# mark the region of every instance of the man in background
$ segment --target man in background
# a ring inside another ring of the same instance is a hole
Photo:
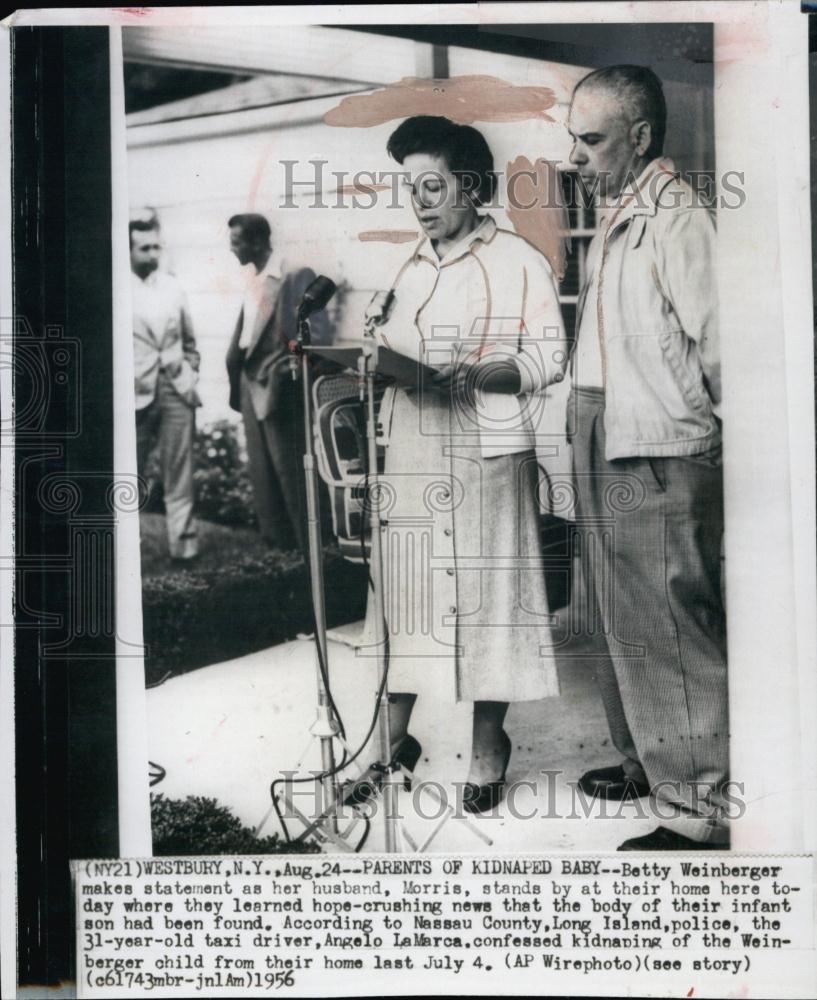
[[[159,221],[154,210],[146,209],[132,214],[129,226],[132,279],[137,455],[138,474],[144,478],[150,453],[157,445],[162,477],[169,552],[172,559],[186,561],[198,555],[198,542],[194,520],[193,449],[195,409],[200,403],[196,390],[200,358],[196,346],[186,295],[175,277],[159,269],[161,250]]]
[[[240,263],[251,271],[226,360],[230,384],[230,408],[242,414],[245,429],[249,470],[260,531],[268,544],[282,549],[305,548],[304,426],[300,383],[292,378],[288,343],[296,338],[298,305],[315,275],[311,268],[289,269],[280,253],[272,249],[270,224],[261,214],[238,214],[229,219],[230,248]],[[329,342],[329,327],[325,310],[311,315],[312,341],[317,344]],[[328,506],[325,501],[320,505],[325,515]]]
[[[600,530],[591,572],[611,659],[599,666],[598,678],[614,744],[622,755],[622,763],[586,773],[578,783],[585,792],[615,800],[651,795],[660,826],[648,835],[624,841],[619,850],[685,850],[729,847],[723,791],[728,774],[728,714],[725,616],[720,587],[720,548],[723,530],[719,362],[714,225],[709,213],[662,155],[667,110],[660,81],[648,68],[624,65],[598,70],[581,79],[574,92],[567,125],[574,143],[570,158],[583,181],[594,186],[600,221],[587,257],[587,272],[578,303],[570,413],[578,515],[588,531]]]

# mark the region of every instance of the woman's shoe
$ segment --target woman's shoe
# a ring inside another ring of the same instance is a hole
[[[418,761],[422,753],[422,748],[420,743],[414,737],[407,733],[399,745],[393,756],[392,761],[394,764],[398,764],[409,772],[412,772]],[[404,786],[407,790],[411,790],[411,778],[406,776],[404,782]]]
[[[504,753],[504,759],[501,779],[480,785],[470,782],[465,784],[463,791],[463,808],[470,813],[483,813],[496,807],[502,799],[505,785],[505,778],[512,751],[512,743],[506,732],[503,729]]]
[[[375,762],[357,779],[353,782],[351,790],[344,800],[344,804],[351,805],[363,805],[375,794],[383,784],[384,776],[388,769],[380,762]],[[390,762],[391,766],[400,765],[411,773],[421,755],[422,748],[419,742],[411,734],[406,734],[395,751]],[[411,778],[407,774],[404,778],[404,789],[411,790]]]

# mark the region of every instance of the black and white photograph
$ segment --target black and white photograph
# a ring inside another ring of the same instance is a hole
[[[728,689],[722,553],[721,363],[717,311],[712,24],[626,27],[517,26],[510,32],[448,27],[124,30],[137,461],[149,493],[139,518],[149,746],[154,765],[154,836],[172,835],[173,801],[212,798],[257,831],[271,780],[356,759],[321,785],[276,786],[273,793],[312,819],[335,801],[348,805],[346,823],[394,785],[402,821],[374,826],[359,849],[482,849],[710,849],[728,847]],[[377,466],[368,462],[366,397],[357,375],[361,357],[375,370],[383,347],[431,374],[373,378]],[[292,810],[283,828],[274,813],[258,832],[320,843],[336,821],[332,810],[308,837]],[[572,790],[610,804],[619,822],[576,822]],[[309,323],[306,380],[297,354],[299,313]],[[202,846],[187,805],[179,814],[196,854]],[[388,745],[377,723],[360,751],[375,707],[388,716]],[[620,808],[656,790],[658,811]],[[340,738],[309,737],[317,718]],[[303,476],[306,449],[316,453],[316,474]],[[314,420],[305,441],[303,390]],[[336,364],[320,345],[348,348]],[[323,580],[315,609],[316,562]],[[340,846],[357,849],[359,829]]]
[[[355,995],[376,981],[381,993],[612,995],[630,980],[647,996],[760,995],[773,982],[789,997],[813,995],[814,705],[814,386],[809,149],[809,16],[795,5],[715,3],[165,9],[13,14],[3,72],[10,78],[10,279],[1,287],[5,389],[14,393],[3,420],[17,500],[8,503],[16,646],[1,681],[13,707],[3,761],[15,809],[4,835],[3,943],[17,989],[61,986],[67,996]]]

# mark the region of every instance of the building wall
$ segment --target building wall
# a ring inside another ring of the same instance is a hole
[[[367,128],[331,128],[321,119],[338,101],[324,98],[287,105],[129,128],[129,167],[131,204],[156,206],[162,219],[166,252],[165,265],[177,274],[187,290],[202,356],[200,424],[235,415],[227,408],[227,383],[223,359],[238,314],[246,276],[229,251],[227,219],[235,212],[262,211],[272,222],[274,243],[294,265],[303,263],[331,277],[342,288],[333,306],[338,337],[359,336],[363,312],[373,292],[388,287],[412,245],[361,241],[361,232],[386,229],[419,230],[405,195],[397,207],[391,190],[380,195],[374,207],[364,198],[358,208],[336,191],[359,171],[392,172],[399,169],[384,152],[395,121]],[[571,146],[565,126],[570,93],[587,68],[454,47],[448,49],[449,76],[488,74],[519,86],[550,86],[558,97],[549,122],[538,120],[510,123],[476,122],[487,139],[499,170],[519,155],[566,163]],[[670,115],[667,152],[683,170],[709,169],[714,166],[711,91],[697,83],[670,80],[665,83]],[[557,459],[547,459],[552,471],[566,471],[568,458],[563,437],[566,383],[550,398],[541,431],[556,442]],[[297,161],[288,177],[300,183],[287,208],[287,170],[281,161]],[[500,224],[511,228],[503,209],[492,212]]]

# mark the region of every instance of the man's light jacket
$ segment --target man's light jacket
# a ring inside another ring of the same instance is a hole
[[[721,399],[715,246],[716,236],[712,216],[689,185],[680,179],[669,159],[652,160],[595,239],[603,241],[599,259],[598,300],[591,301],[584,290],[578,302],[576,329],[580,329],[582,309],[597,307],[605,398],[606,460],[638,456],[687,456],[711,450],[720,444],[719,406]]]

